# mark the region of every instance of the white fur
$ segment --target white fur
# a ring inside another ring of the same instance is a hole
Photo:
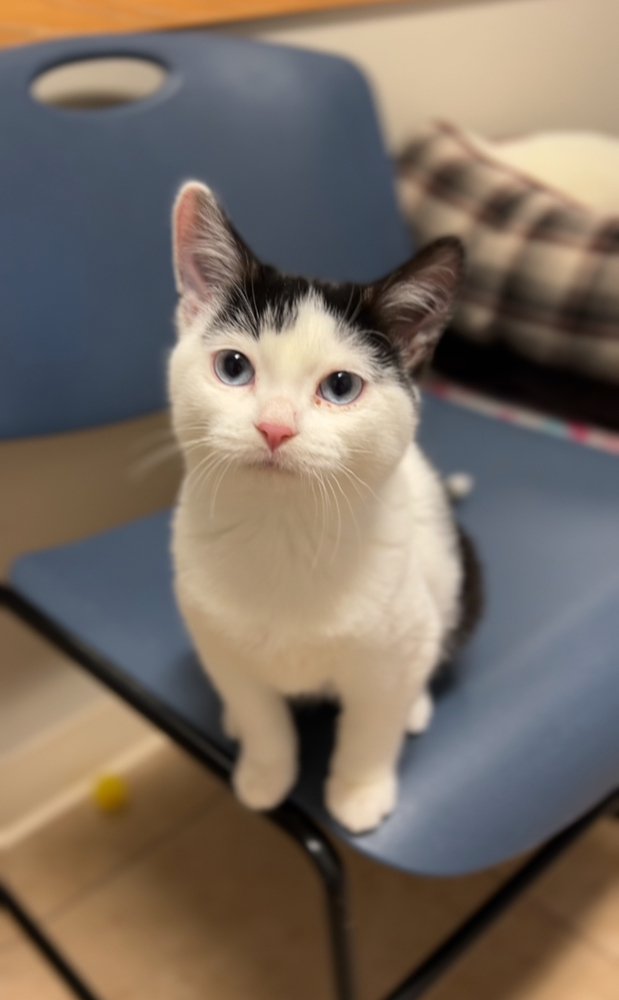
[[[326,791],[327,808],[346,828],[358,832],[375,827],[396,805],[396,764],[406,730],[419,731],[428,724],[433,706],[425,684],[441,657],[445,639],[455,623],[461,573],[450,512],[438,477],[413,441],[417,414],[410,394],[395,379],[382,376],[369,353],[348,335],[312,294],[302,304],[293,327],[280,333],[265,329],[258,340],[238,329],[210,330],[214,306],[203,303],[199,310],[179,310],[179,341],[171,357],[169,379],[174,428],[185,454],[186,472],[174,521],[173,544],[176,596],[200,657],[226,708],[226,728],[242,744],[233,780],[239,798],[252,808],[265,809],[277,805],[293,787],[297,774],[296,734],[286,697],[322,694],[337,696],[343,706]],[[320,380],[336,370],[354,371],[366,382],[360,398],[345,407],[329,403],[316,395]],[[216,351],[228,348],[242,351],[256,368],[255,383],[233,388],[219,381],[212,366]],[[264,420],[292,425],[297,432],[272,455],[256,425]]]
[[[444,483],[449,497],[453,502],[457,502],[466,498],[473,491],[475,484],[474,477],[470,474],[466,472],[457,472],[451,474],[445,478]]]

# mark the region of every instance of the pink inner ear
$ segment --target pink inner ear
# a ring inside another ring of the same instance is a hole
[[[178,291],[182,294],[193,294],[203,301],[208,301],[211,297],[209,290],[200,272],[196,262],[198,231],[197,219],[198,213],[198,192],[190,188],[183,193],[175,209],[174,226],[174,236],[175,258],[178,286]]]

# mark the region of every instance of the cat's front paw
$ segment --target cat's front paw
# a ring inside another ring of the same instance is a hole
[[[296,781],[296,764],[287,760],[266,762],[242,755],[235,769],[232,783],[237,796],[243,804],[254,810],[269,810],[280,804],[288,795]]]
[[[330,777],[326,784],[326,803],[329,811],[338,822],[353,833],[361,833],[376,828],[383,819],[391,813],[395,807],[397,794],[397,779],[393,773],[364,782],[347,780],[336,776]]]

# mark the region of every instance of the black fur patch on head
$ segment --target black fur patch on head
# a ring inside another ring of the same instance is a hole
[[[310,280],[300,277],[283,275],[274,268],[266,265],[256,265],[248,270],[242,282],[230,289],[227,300],[216,318],[217,325],[231,325],[247,331],[257,338],[266,323],[278,333],[293,324],[297,314],[299,303],[308,295],[311,285]]]
[[[380,329],[380,319],[373,307],[367,286],[350,283],[339,284],[282,274],[273,267],[256,263],[248,270],[242,282],[232,288],[215,321],[216,326],[232,326],[243,330],[258,338],[266,324],[277,332],[281,332],[293,325],[298,314],[299,305],[312,293],[324,302],[326,310],[332,316],[364,346],[370,349],[375,360],[380,366],[409,384],[401,367],[397,350],[385,331]]]
[[[405,375],[401,369],[398,351],[385,330],[381,329],[381,321],[372,303],[372,298],[368,293],[368,287],[354,284],[331,285],[318,282],[314,284],[323,297],[331,314],[341,319],[345,325],[365,347],[369,347],[375,360],[392,374]]]

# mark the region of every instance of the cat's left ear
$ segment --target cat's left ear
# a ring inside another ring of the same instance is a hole
[[[464,249],[457,237],[443,237],[431,243],[394,272],[370,287],[371,301],[380,318],[381,326],[398,349],[403,365],[413,375],[431,355],[441,334],[452,314],[455,297],[464,270]]]

